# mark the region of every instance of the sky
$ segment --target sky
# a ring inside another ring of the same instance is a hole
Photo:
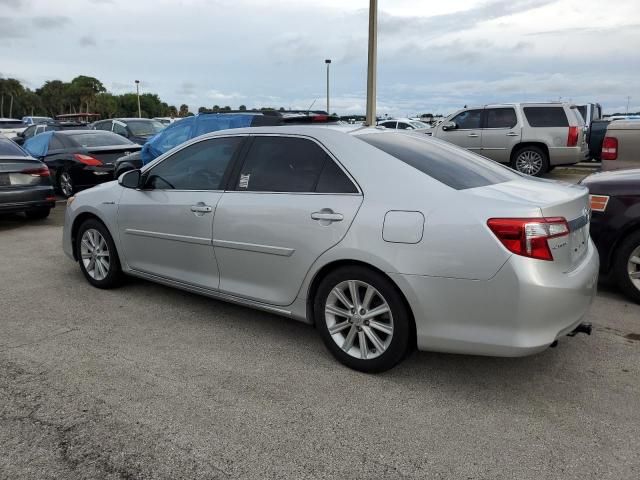
[[[78,75],[96,76],[113,93],[135,92],[134,80],[140,79],[142,91],[157,93],[170,104],[188,104],[192,110],[217,105],[306,109],[315,101],[314,108],[326,108],[326,58],[331,58],[331,110],[342,114],[365,113],[369,0],[0,0],[0,76],[17,78],[32,89],[51,79],[69,80]],[[464,106],[501,102],[558,100],[601,103],[606,112],[626,111],[628,100],[632,111],[640,111],[640,0],[453,0],[445,1],[409,0],[379,0],[378,69],[377,113],[408,116],[424,113],[449,113]]]

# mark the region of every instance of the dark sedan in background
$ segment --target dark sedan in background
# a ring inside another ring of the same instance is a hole
[[[19,145],[23,145],[24,142],[36,135],[48,131],[73,130],[84,129],[88,129],[87,123],[73,122],[61,122],[53,121],[51,122],[34,124],[29,126],[22,132],[18,133],[17,137],[12,139]]]
[[[140,150],[140,146],[119,135],[110,132],[91,130],[67,130],[41,133],[25,142],[24,148],[34,157],[44,161],[51,171],[52,178],[57,189],[66,197],[72,196],[77,190],[89,187],[112,180],[115,160],[120,157]]]
[[[47,217],[51,209],[55,207],[55,197],[48,168],[44,163],[31,157],[21,148],[12,141],[0,135],[0,213],[17,213],[24,212],[28,218],[38,219]]]
[[[596,173],[588,176],[581,183],[589,188],[591,199],[592,217],[590,230],[592,238],[599,252],[602,273],[611,275],[620,288],[630,299],[640,303],[640,169],[633,169]]]
[[[142,145],[152,137],[163,130],[167,126],[157,120],[140,118],[117,118],[94,122],[91,127],[97,130],[110,131],[126,138],[137,144]]]

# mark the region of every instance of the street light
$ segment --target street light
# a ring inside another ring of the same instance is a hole
[[[325,60],[326,68],[326,106],[327,114],[331,115],[330,114],[330,69],[331,59],[327,59]]]
[[[367,87],[366,126],[374,126],[376,123],[376,80],[377,58],[377,0],[370,0],[369,17],[369,32],[368,55]]]
[[[139,85],[140,81],[135,79],[137,97],[138,111],[138,118],[141,118],[141,108],[140,104]]]

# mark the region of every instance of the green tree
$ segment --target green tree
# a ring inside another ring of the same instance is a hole
[[[202,106],[198,108],[198,113],[202,113],[207,111],[207,108]]]
[[[188,105],[184,104],[183,103],[180,107],[178,114],[179,117],[184,117],[188,116],[189,112]]]
[[[98,93],[106,92],[106,88],[97,78],[80,75],[72,80],[69,87],[71,95],[77,106],[78,104],[78,111],[81,112],[85,109],[84,111],[88,112],[93,104]]]
[[[239,106],[239,111],[246,111],[247,109],[247,108],[244,104]]]
[[[218,105],[214,105],[212,108],[213,113],[214,112],[218,112],[220,111],[220,107]]]

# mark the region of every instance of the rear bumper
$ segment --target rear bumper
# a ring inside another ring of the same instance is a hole
[[[549,148],[549,161],[551,166],[574,164],[585,161],[589,159],[589,150],[586,144],[579,147],[553,147]]]
[[[599,263],[598,255],[593,243],[589,241],[589,249],[581,264],[575,270],[565,273],[557,273],[557,266],[513,255],[491,280],[480,281],[395,274],[390,274],[406,295],[413,312],[416,323],[418,349],[423,350],[494,356],[523,356],[543,351],[558,338],[574,330],[586,314],[596,294]]]
[[[43,208],[55,208],[55,196],[52,186],[43,186],[41,187],[17,188],[0,189],[0,213],[10,213],[21,212],[34,209]]]

